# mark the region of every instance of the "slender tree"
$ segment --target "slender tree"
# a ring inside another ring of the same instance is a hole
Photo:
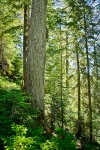
[[[77,86],[78,100],[78,126],[77,137],[80,137],[81,135],[81,90],[80,92],[81,88],[80,90],[81,86],[80,75],[80,66],[79,53],[79,47],[77,41],[76,42],[76,47],[75,45],[76,51],[76,55],[77,69],[77,84],[78,82]]]
[[[68,49],[68,34],[66,32],[66,89],[68,93],[68,88],[69,84],[68,79],[68,73],[69,67],[69,63],[68,56],[69,58]],[[68,94],[67,92],[67,96],[68,98]]]
[[[24,27],[23,42],[23,73],[24,87],[23,87],[25,91],[29,93],[29,89],[28,91],[29,87],[29,73],[28,60],[29,46],[29,0],[26,0],[24,3]]]
[[[62,53],[63,55],[62,48],[62,40],[61,42],[62,37],[61,39],[62,36],[61,31],[62,33],[61,28],[61,21],[60,24],[60,32],[59,30],[60,34],[60,40],[59,38],[60,43],[59,41],[60,46],[59,44],[60,52],[60,91],[61,105],[61,125],[63,129],[64,118],[64,114],[63,101],[63,74],[62,67],[63,63],[62,65],[63,61],[63,58]]]
[[[86,52],[87,66],[87,74],[88,88],[88,93],[89,107],[89,128],[90,132],[89,130],[90,143],[92,143],[93,134],[92,131],[92,109],[91,94],[91,88],[90,73],[90,66],[89,57],[88,42],[88,36],[87,38],[88,34],[87,29],[86,17],[85,4],[84,6],[84,25],[85,39],[85,46]]]

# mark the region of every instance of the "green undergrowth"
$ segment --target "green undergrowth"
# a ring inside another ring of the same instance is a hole
[[[67,131],[63,130],[62,128],[58,127],[54,130],[54,133],[49,136],[48,135],[45,131],[43,126],[40,125],[38,121],[39,112],[31,108],[30,98],[25,93],[21,92],[20,87],[14,83],[8,81],[4,78],[0,77],[0,150],[4,150],[2,149],[9,150],[74,150],[78,149],[77,142],[77,141],[72,134]],[[88,149],[95,150],[95,147],[89,147],[91,145],[86,145],[86,150],[88,146],[88,148]]]

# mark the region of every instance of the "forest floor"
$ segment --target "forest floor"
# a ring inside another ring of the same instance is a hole
[[[84,143],[84,148],[81,142],[79,140],[75,139],[75,136],[59,127],[56,128],[54,134],[47,134],[44,129],[44,127],[39,124],[38,124],[37,120],[38,116],[38,113],[32,109],[31,108],[30,98],[24,93],[21,91],[20,86],[14,83],[9,81],[6,79],[2,77],[0,77],[0,150],[4,150],[2,149],[9,150],[74,150],[78,149],[89,150],[99,150],[99,148],[93,145],[87,144],[89,143]]]

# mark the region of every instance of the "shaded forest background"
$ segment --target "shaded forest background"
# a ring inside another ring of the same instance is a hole
[[[32,0],[26,0],[19,1],[1,0],[0,2],[0,145],[1,149],[14,150],[12,149],[19,150],[67,150],[81,149],[88,150],[99,150],[100,146],[100,91],[100,33],[100,4],[99,0],[48,0],[47,4],[46,19],[46,23],[44,29],[46,29],[46,41],[44,39],[44,43],[46,42],[45,71],[42,80],[44,77],[44,86],[42,86],[44,92],[44,96],[40,102],[36,109],[32,107],[32,97],[33,99],[31,82],[35,81],[28,75],[29,61],[26,64],[26,59],[32,60],[33,55],[29,54],[30,48],[29,44],[30,36],[29,32],[31,24]],[[45,112],[45,115],[41,117],[39,109],[38,108]],[[34,71],[31,66],[31,72],[34,76]],[[43,63],[39,59],[39,64]],[[37,32],[38,36],[40,36],[38,30]],[[38,96],[41,97],[41,92]],[[39,85],[36,90],[38,91]]]

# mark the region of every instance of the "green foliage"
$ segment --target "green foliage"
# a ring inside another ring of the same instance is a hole
[[[30,97],[20,91],[19,86],[14,83],[10,82],[5,79],[0,77],[0,118],[0,146],[4,140],[5,148],[5,149],[14,150],[12,149],[20,150],[29,149],[29,150],[33,149],[37,149],[39,148],[41,143],[45,141],[45,139],[43,135],[43,127],[42,127],[39,125],[37,125],[37,119],[38,115],[37,111],[34,112],[31,108]],[[24,123],[24,127],[23,125]]]
[[[17,123],[19,124],[23,122],[24,120],[28,115],[28,113],[27,112],[30,107],[30,104],[26,103],[25,100],[26,98],[27,100],[27,96],[23,96],[23,93],[20,92],[19,86],[14,83],[8,81],[3,78],[0,77],[0,137],[1,139],[6,137],[12,134],[12,130],[10,130],[10,127],[13,122]]]
[[[59,150],[58,145],[58,143],[54,140],[47,140],[46,142],[41,145],[42,150]]]
[[[22,58],[21,56],[19,60],[19,55],[23,55],[21,54],[22,48],[22,42],[23,24],[23,20],[21,19],[23,15],[21,6],[22,8],[23,1],[18,3],[14,1],[10,2],[9,0],[1,0],[0,3],[0,65],[2,65],[2,72],[0,69],[0,74],[1,72],[2,76],[6,76],[10,78],[10,80],[12,80],[16,81],[18,79],[19,81],[22,77]],[[16,64],[15,62],[16,60]]]
[[[76,142],[74,136],[68,131],[64,130],[61,128],[57,128],[56,130],[57,136],[57,140],[59,149],[64,150],[76,150]]]
[[[14,133],[16,134],[12,133],[14,134],[8,138],[6,138],[5,143],[5,149],[8,150],[14,150],[12,149],[18,150],[16,149],[23,150],[28,150],[26,149],[30,150],[35,149],[39,150],[37,149],[44,150],[76,150],[76,144],[75,140],[71,134],[69,133],[68,133],[62,129],[61,128],[57,129],[57,132],[54,137],[52,135],[48,141],[48,139],[46,140],[43,136],[43,130],[37,128],[36,135],[33,133],[33,136],[29,137],[27,137],[27,130],[29,130],[25,127],[21,125],[12,124],[12,131],[16,132]]]
[[[14,82],[19,83],[20,83],[20,82],[22,78],[22,58],[18,56],[16,56],[12,61],[12,69],[11,70],[13,78],[12,76],[12,78]]]
[[[76,141],[72,134],[67,131],[62,129],[63,128],[57,128],[55,131],[54,135],[48,140],[46,140],[46,142],[42,144],[42,150],[76,150],[77,149],[76,146]]]
[[[25,94],[20,92],[19,87],[19,86],[14,83],[10,82],[5,79],[0,77],[0,107],[0,115],[1,113],[0,120],[0,141],[3,142],[4,140],[5,149],[8,150],[14,150],[12,149],[19,150],[31,150],[35,149],[39,150],[49,150],[53,149],[58,150],[66,150],[66,147],[68,150],[71,148],[75,149],[75,141],[72,135],[71,135],[62,129],[60,128],[57,129],[54,136],[50,136],[49,139],[47,139],[48,137],[45,136],[44,131],[44,127],[40,126],[40,123],[39,125],[37,120],[38,116],[38,112],[36,110],[35,112],[31,110],[31,108],[30,103],[27,103],[26,100],[30,98],[25,95]]]
[[[86,142],[84,144],[84,149],[87,150],[99,150],[100,147],[96,146],[92,144],[90,144]]]
[[[33,148],[37,148],[34,146],[32,146],[35,142],[32,137],[26,137],[26,134],[27,128],[23,127],[25,126],[14,124],[12,124],[12,131],[16,132],[15,133],[15,136],[14,134],[10,137],[5,140],[5,149],[8,150],[14,150],[12,149],[19,150],[17,149],[22,150],[28,149],[31,150]]]

